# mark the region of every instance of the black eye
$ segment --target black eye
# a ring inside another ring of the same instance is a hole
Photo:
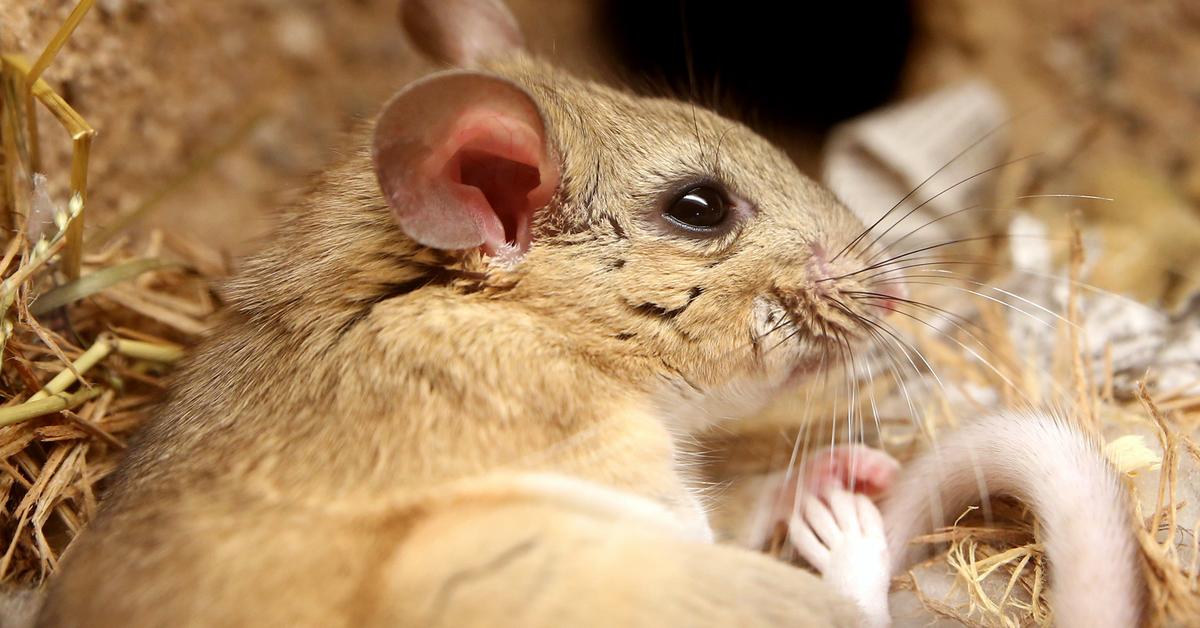
[[[695,229],[709,229],[717,226],[725,220],[728,208],[728,203],[723,193],[719,190],[710,185],[700,185],[689,189],[674,200],[667,208],[665,213],[668,217],[686,228]]]

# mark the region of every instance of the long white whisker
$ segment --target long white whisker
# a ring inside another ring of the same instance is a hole
[[[975,204],[937,217],[911,230],[893,242],[889,243],[889,247],[894,247],[919,232],[937,223],[954,217],[970,211],[980,210],[985,212],[1002,213],[1018,213],[1024,210],[1017,207],[994,208],[986,207],[981,204]],[[1015,197],[1015,200],[1021,200],[1045,198],[1068,198],[1082,200],[1091,200],[1113,202],[1113,198],[1092,195],[1072,194],[1029,194]],[[888,249],[880,249],[865,261],[870,264],[879,256],[885,254]]]
[[[893,229],[913,214],[933,201],[950,191],[979,177],[1011,165],[1039,156],[1040,152],[1026,155],[995,165],[965,178],[953,184],[927,199],[914,207],[907,213],[878,235],[867,245],[866,250],[870,250],[874,246]]]
[[[1043,198],[1067,198],[1085,200],[1093,200],[1109,202],[1114,202],[1116,198],[1095,195],[1054,193],[1046,193],[1042,194],[1034,194],[1015,196],[1016,200],[1021,200]]]
[[[1045,241],[1067,241],[1062,238],[1055,238],[1039,234],[1018,234],[996,233],[980,236],[960,238],[920,247],[892,257],[866,266],[855,271],[818,280],[819,283],[834,281],[872,271],[902,259],[944,247],[971,242],[998,239],[1033,239]]]
[[[1009,123],[1009,119],[993,127],[963,149],[908,192],[890,208],[846,245],[831,261],[835,261],[858,243],[879,225],[898,208],[944,170]]]
[[[902,283],[906,285],[926,285],[950,289],[973,295],[996,303],[1023,315],[1036,322],[1052,330],[1054,325],[1035,316],[1031,313],[1001,299],[970,289],[939,282],[927,281],[898,280],[892,281],[880,282],[874,285],[886,285],[894,283]],[[988,284],[967,280],[961,277],[947,277],[946,279],[968,282],[981,286],[994,289],[1007,295],[1028,303],[1068,326],[1078,329],[1078,326],[1043,306]],[[928,277],[932,279],[936,277]]]
[[[941,270],[929,272],[938,272],[944,274],[954,275],[957,280],[974,285],[990,289],[1030,305],[1055,318],[1060,322],[1077,328],[1075,324],[1038,303],[1004,289],[998,287],[994,285],[968,278],[958,273],[953,273],[952,271]]]
[[[917,411],[902,374],[903,370],[902,365],[895,355],[892,347],[897,344],[895,340],[886,337],[873,327],[868,327],[867,331],[880,343],[878,347],[883,351],[884,356],[888,358],[890,371],[905,401],[910,413],[910,419],[919,432],[925,433],[924,419]],[[913,372],[919,379],[921,374],[918,370]]]
[[[1009,377],[1005,375],[988,360],[962,342],[920,318],[902,310],[898,309],[892,310],[918,322],[919,322],[958,346],[969,353],[1005,382],[1010,388],[1024,399],[1028,404],[1033,405],[1033,403],[1019,386],[1016,385]],[[1057,384],[1054,388],[1058,389]]]

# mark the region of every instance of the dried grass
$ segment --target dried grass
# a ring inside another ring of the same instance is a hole
[[[104,479],[115,467],[129,433],[141,423],[165,387],[162,378],[167,366],[182,357],[181,344],[193,341],[200,324],[184,329],[125,305],[123,301],[109,298],[111,286],[36,319],[26,306],[30,297],[54,281],[55,269],[49,267],[20,285],[15,310],[0,381],[0,496],[0,581],[39,583],[53,570],[63,549],[95,511],[96,498]],[[190,300],[184,295],[204,287],[205,278],[173,268],[149,271],[149,286],[142,289],[182,300],[193,308],[188,314],[164,308],[178,320],[203,321],[202,308],[215,309],[212,299]],[[82,279],[104,271],[83,256]],[[113,259],[117,263],[140,258],[133,249]]]
[[[115,469],[129,433],[136,428],[164,390],[163,373],[183,355],[180,347],[204,333],[217,304],[208,287],[214,256],[197,243],[163,247],[158,236],[141,248],[124,239],[103,251],[89,253],[82,244],[82,224],[97,211],[85,206],[91,128],[44,81],[37,79],[93,3],[83,0],[33,65],[15,55],[4,55],[0,70],[3,94],[0,136],[3,140],[3,175],[0,179],[0,211],[10,233],[0,263],[0,341],[4,356],[0,378],[0,569],[0,583],[38,584],[53,572],[64,549],[95,512],[105,477]],[[70,173],[45,173],[69,179],[66,209],[56,209],[44,178],[34,175],[42,170],[36,114],[36,107],[46,107],[66,129],[74,147]]]
[[[1153,400],[1144,382],[1139,382],[1134,399],[1116,400],[1111,352],[1106,350],[1102,374],[1089,376],[1080,348],[1085,346],[1077,294],[1070,295],[1057,346],[1040,348],[1050,360],[1055,381],[1071,383],[1063,392],[1073,398],[1080,426],[1104,440],[1109,457],[1127,477],[1136,536],[1141,548],[1142,567],[1150,594],[1149,624],[1155,626],[1192,625],[1200,616],[1200,593],[1197,570],[1200,565],[1199,520],[1186,529],[1178,520],[1181,458],[1185,455],[1200,469],[1200,449],[1192,436],[1200,418],[1196,398],[1180,396],[1179,391],[1163,391]],[[928,614],[972,626],[1049,626],[1054,621],[1046,598],[1054,565],[1044,564],[1039,532],[1030,513],[1012,504],[992,502],[988,519],[975,510],[965,513],[956,524],[914,541],[937,549],[936,555],[893,582],[894,590],[911,591]],[[954,373],[952,386],[973,381],[998,392],[1001,406],[1018,407],[1045,395],[1045,375],[1014,357],[1023,351],[1001,315],[984,306],[979,319],[999,374],[977,361],[967,360],[948,341],[912,330],[920,340],[915,343],[940,373]],[[913,452],[925,437],[913,430],[884,437],[890,451]],[[936,434],[957,422],[950,411],[928,413],[923,431]],[[1070,262],[1072,281],[1078,281],[1083,258],[1076,229]],[[1156,477],[1153,494],[1145,490],[1146,483],[1133,481],[1140,476]],[[1155,434],[1157,447],[1148,446],[1140,433]],[[1144,513],[1145,503],[1152,504],[1153,511]],[[953,583],[944,591],[947,576]],[[1020,383],[1016,391],[1007,382]]]

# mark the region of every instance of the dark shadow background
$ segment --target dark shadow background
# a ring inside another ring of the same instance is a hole
[[[698,102],[725,110],[732,106],[743,118],[775,128],[821,133],[833,124],[883,104],[896,92],[914,33],[910,2],[809,2],[785,3],[761,0],[716,3],[691,0],[604,0],[599,4],[600,26],[625,72],[633,76],[659,77],[681,94],[692,94]]]

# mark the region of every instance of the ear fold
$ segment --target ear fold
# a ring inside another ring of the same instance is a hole
[[[515,248],[518,255],[529,249],[533,213],[550,202],[560,180],[560,167],[548,144],[542,115],[530,95],[517,85],[498,77],[474,72],[456,71],[431,76],[407,87],[387,104],[376,125],[373,140],[373,163],[382,190],[401,230],[422,245],[452,251],[480,247],[489,255]]]
[[[401,0],[398,16],[401,24],[413,44],[425,54],[437,60],[461,67],[474,67],[485,59],[523,48],[524,40],[516,19],[501,0]]]

